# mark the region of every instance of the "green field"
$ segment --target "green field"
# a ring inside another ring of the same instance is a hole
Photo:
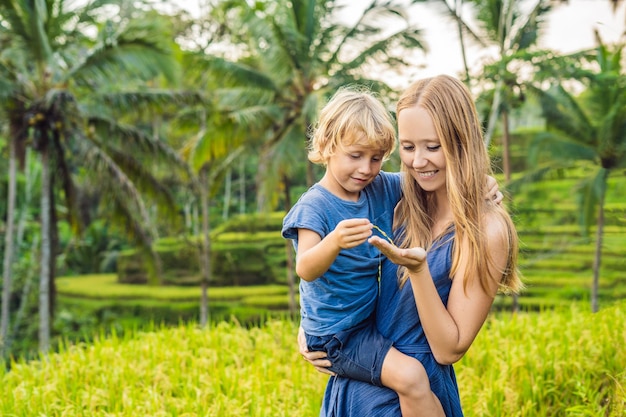
[[[54,347],[55,353],[42,361],[29,359],[5,364],[0,370],[0,416],[317,416],[327,378],[304,363],[297,352],[295,342],[297,322],[287,315],[288,293],[286,284],[220,287],[209,287],[210,325],[205,331],[197,328],[200,294],[198,286],[156,286],[120,283],[116,274],[96,274],[56,278],[58,304],[54,328],[64,341]],[[549,206],[540,192],[568,194],[574,182],[561,180],[521,196],[527,199],[511,207],[520,237],[520,267],[527,289],[519,296],[520,314],[510,314],[511,296],[498,296],[491,315],[470,351],[456,366],[466,416],[581,416],[626,417],[626,242],[626,205],[622,181],[612,183],[603,242],[599,284],[600,312],[591,314],[590,301],[595,246],[593,226],[586,237],[578,226],[571,196]]]
[[[232,322],[223,322],[203,331],[192,324],[95,339],[92,343],[66,346],[45,360],[11,364],[9,372],[0,367],[0,416],[249,416],[253,417],[282,416],[317,416],[327,377],[316,372],[301,359],[296,350],[295,338],[297,323],[290,320],[270,320],[261,326],[248,329]],[[551,416],[584,416],[623,417],[626,413],[626,304],[621,303],[594,314],[578,307],[539,313],[496,313],[489,319],[469,352],[456,366],[465,416],[524,417]]]

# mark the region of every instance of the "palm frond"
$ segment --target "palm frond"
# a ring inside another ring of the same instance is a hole
[[[157,252],[153,249],[153,243],[155,239],[151,231],[146,228],[136,216],[136,212],[133,211],[133,207],[128,205],[121,194],[113,194],[111,199],[107,200],[103,204],[109,217],[113,220],[119,231],[126,235],[139,249],[148,272],[148,282],[154,285],[159,283],[160,272],[161,268],[161,262]]]
[[[83,137],[92,142],[98,147],[107,152],[119,151],[131,155],[135,154],[151,158],[154,163],[159,163],[166,164],[172,174],[186,175],[186,165],[175,151],[163,141],[153,135],[147,133],[135,126],[122,123],[112,117],[90,115],[87,121],[88,124],[96,135],[88,136]],[[102,140],[98,138],[107,138],[107,140]]]
[[[428,50],[422,39],[422,33],[419,29],[409,30],[405,29],[394,33],[383,39],[371,43],[355,57],[348,62],[343,64],[343,71],[348,71],[354,69],[361,68],[364,63],[369,62],[384,62],[392,68],[395,66],[405,66],[409,64],[401,56],[390,53],[399,49],[414,50],[422,50],[426,52]]]
[[[541,160],[549,159],[566,161],[577,160],[588,160],[594,162],[598,162],[598,155],[595,149],[591,146],[571,139],[571,137],[553,132],[541,132],[536,134],[529,145],[528,158],[530,164],[535,165]]]
[[[579,104],[570,93],[565,90],[560,84],[547,91],[534,88],[531,89],[538,95],[543,112],[545,118],[549,129],[554,129],[583,143],[592,144],[595,140],[595,133],[593,125],[588,116]]]
[[[529,184],[541,181],[547,175],[555,169],[560,168],[552,164],[547,165],[543,166],[536,165],[535,169],[530,169],[526,171],[522,175],[511,181],[506,184],[506,192],[514,195],[520,192],[523,187]]]
[[[110,106],[117,113],[123,114],[130,111],[140,117],[144,114],[163,114],[172,113],[182,107],[207,104],[203,95],[197,91],[189,91],[165,89],[150,89],[148,90],[143,90],[123,91],[107,93],[100,93],[92,101],[101,105]]]
[[[270,75],[275,82],[290,78],[294,62],[295,47],[298,43],[297,36],[287,19],[282,19],[286,15],[282,9],[282,1],[272,6],[271,18],[264,18],[265,14],[260,16],[254,8],[249,7],[242,12],[243,22],[249,33],[248,43],[255,56],[258,67],[264,73]],[[285,28],[280,27],[285,24]]]
[[[30,12],[31,8],[28,4],[17,3],[11,0],[0,0],[0,26],[0,31],[11,33],[13,36],[18,37],[24,40],[29,40],[31,37],[24,20]]]
[[[433,3],[433,7],[438,8],[442,10],[442,16],[448,18],[458,26],[462,32],[463,36],[468,36],[471,41],[482,47],[488,47],[482,36],[476,32],[473,28],[469,26],[466,20],[462,18],[461,12],[455,8],[446,0],[430,1],[432,0],[412,0],[410,4],[422,3],[426,2]]]
[[[607,185],[606,179],[608,175],[608,170],[601,168],[596,171],[594,176],[586,178],[579,182],[576,187],[577,198],[580,209],[579,223],[583,236],[587,236],[591,225],[592,225],[597,211],[600,197],[606,191]]]
[[[230,123],[223,123],[219,125],[212,125],[195,138],[191,145],[187,149],[188,156],[187,158],[191,167],[194,172],[198,172],[207,162],[212,162],[227,155],[239,146],[242,141],[242,135],[237,131],[237,127]]]
[[[171,44],[163,42],[163,35],[168,32],[160,19],[155,18],[151,19],[132,20],[118,33],[110,33],[102,39],[101,43],[92,49],[68,71],[64,74],[66,82],[71,80],[81,86],[93,87],[98,85],[115,83],[120,81],[120,77],[125,77],[129,79],[138,78],[142,80],[149,80],[161,75],[165,76],[168,81],[175,82],[178,75],[178,67],[173,57]]]
[[[145,165],[131,156],[123,152],[108,150],[107,154],[96,146],[90,146],[84,154],[85,162],[90,168],[86,175],[90,176],[98,187],[105,201],[116,201],[124,213],[133,213],[130,220],[141,226],[140,234],[135,226],[132,231],[134,237],[140,237],[145,241],[146,237],[155,235],[148,226],[154,223],[144,200],[148,198],[156,203],[160,213],[171,221],[177,221],[178,216],[174,201],[168,189],[157,179],[148,172]]]
[[[538,1],[533,9],[518,20],[512,34],[511,45],[516,50],[524,50],[536,45],[547,21],[547,14],[553,9],[549,1],[541,0]]]
[[[72,175],[70,165],[63,147],[61,140],[60,135],[56,134],[52,143],[51,159],[55,168],[54,179],[60,181],[67,210],[67,220],[70,226],[75,233],[79,234],[83,232],[85,226],[79,213],[77,192]]]
[[[222,86],[239,86],[244,85],[272,91],[278,91],[278,88],[273,78],[269,76],[265,73],[245,64],[237,63],[218,57],[213,56],[206,59],[206,70],[210,71],[219,81]]]

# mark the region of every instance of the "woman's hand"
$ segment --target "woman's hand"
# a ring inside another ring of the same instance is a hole
[[[410,271],[415,273],[420,272],[426,263],[426,251],[420,247],[406,249],[402,249],[377,236],[373,236],[367,241],[371,244],[377,247],[389,260],[398,265],[406,267]]]
[[[304,331],[300,326],[298,333],[297,340],[300,354],[302,355],[305,360],[315,367],[316,370],[323,373],[331,375],[335,375],[336,374],[328,369],[331,365],[330,361],[326,359],[327,355],[324,351],[318,351],[310,352],[307,347]]]

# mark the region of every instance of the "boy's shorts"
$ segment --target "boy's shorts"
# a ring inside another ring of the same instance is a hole
[[[328,369],[334,372],[339,376],[354,379],[373,384],[377,386],[382,386],[381,380],[382,366],[385,357],[393,343],[378,332],[374,320],[368,319],[354,328],[339,332],[333,335],[323,336],[305,335],[309,351],[325,351],[328,355],[327,359],[331,361],[332,366]]]

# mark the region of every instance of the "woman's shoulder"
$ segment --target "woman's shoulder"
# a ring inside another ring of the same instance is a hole
[[[510,216],[504,207],[491,205],[485,213],[483,221],[483,230],[487,239],[487,244],[491,246],[505,245],[506,248],[511,238],[515,233],[515,227]]]

